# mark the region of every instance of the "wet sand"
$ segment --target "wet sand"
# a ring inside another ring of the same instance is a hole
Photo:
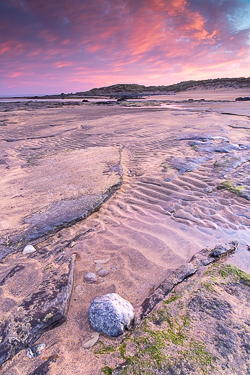
[[[151,291],[162,281],[167,270],[174,269],[190,260],[191,256],[204,247],[213,247],[217,244],[238,240],[240,244],[236,253],[227,261],[250,273],[249,230],[250,203],[247,198],[250,166],[250,104],[246,102],[234,102],[235,97],[244,95],[237,90],[233,91],[225,97],[232,102],[199,102],[178,104],[175,108],[162,107],[130,108],[119,106],[72,105],[61,108],[47,108],[37,104],[22,105],[0,114],[0,169],[4,179],[2,185],[2,211],[7,217],[1,230],[2,246],[6,248],[6,235],[20,236],[23,232],[23,218],[30,214],[39,221],[40,216],[34,216],[37,212],[62,199],[58,195],[63,194],[63,201],[78,198],[80,193],[96,195],[96,183],[100,192],[117,183],[117,170],[110,168],[120,162],[122,170],[122,185],[101,207],[98,212],[92,213],[88,218],[61,229],[51,232],[49,236],[34,240],[38,252],[23,259],[20,255],[22,247],[15,249],[2,261],[1,272],[2,278],[13,264],[25,263],[25,271],[14,275],[4,286],[1,298],[13,301],[12,307],[6,308],[5,315],[14,311],[17,302],[39,283],[47,264],[53,264],[55,250],[62,247],[66,257],[77,253],[73,291],[67,321],[60,326],[44,334],[37,342],[47,344],[40,357],[30,360],[25,354],[25,349],[3,365],[3,374],[30,374],[50,357],[55,356],[49,367],[48,374],[98,374],[103,364],[92,351],[83,348],[83,344],[90,339],[93,332],[88,324],[87,311],[90,303],[96,296],[111,292],[118,293],[138,308]],[[98,271],[97,260],[108,273],[94,284],[87,284],[84,280],[85,273]],[[34,201],[22,206],[22,197],[17,197],[17,191],[21,186]],[[90,176],[89,191],[82,189],[88,178],[83,178],[83,170]],[[55,180],[48,177],[44,186],[45,177],[49,164]],[[216,189],[224,181],[230,181],[230,188]],[[237,186],[244,186],[246,197],[238,194]],[[116,341],[101,336],[101,340],[114,345]],[[102,155],[107,155],[105,168],[99,167],[103,160]],[[42,185],[44,201],[39,200],[39,189]],[[31,177],[23,176],[28,168],[32,170]],[[15,294],[21,283],[19,297]],[[69,164],[67,155],[73,155]],[[61,189],[54,183],[58,179]],[[79,152],[84,162],[77,158]],[[61,220],[66,221],[61,210]],[[106,167],[111,156],[112,163]]]

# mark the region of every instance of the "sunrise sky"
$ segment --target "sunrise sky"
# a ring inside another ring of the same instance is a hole
[[[200,79],[250,76],[250,0],[0,0],[0,95],[67,93],[87,90],[91,88],[120,83],[135,83],[147,85],[166,85],[192,79]]]

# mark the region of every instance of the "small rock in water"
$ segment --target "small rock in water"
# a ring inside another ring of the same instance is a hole
[[[205,188],[205,190],[208,194],[209,193],[213,192],[213,188],[209,186]]]
[[[102,268],[97,272],[98,276],[103,277],[104,277],[110,273],[110,271],[108,270],[106,270]]]
[[[90,283],[95,283],[97,281],[97,277],[95,273],[92,273],[90,272],[86,274],[84,278],[84,279],[86,282],[92,284]]]
[[[31,245],[26,245],[28,246],[24,246],[26,247],[24,248],[22,253],[25,255],[28,254],[35,252],[36,252],[36,251],[35,247]]]
[[[96,297],[92,302],[89,308],[88,314],[90,323],[93,329],[99,332],[102,332],[112,337],[116,337],[123,334],[124,330],[129,328],[134,318],[134,309],[132,305],[127,301],[115,293],[110,293],[100,297]]]
[[[32,359],[40,355],[42,350],[47,346],[44,344],[37,344],[37,345],[29,347],[28,348],[26,352],[27,357],[31,359]]]

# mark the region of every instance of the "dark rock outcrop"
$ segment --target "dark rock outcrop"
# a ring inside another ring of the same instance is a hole
[[[3,170],[3,188],[8,192],[2,202],[1,208],[3,216],[9,217],[9,208],[8,199],[12,200],[13,207],[10,214],[15,218],[15,226],[12,225],[12,221],[8,220],[5,228],[0,230],[0,261],[12,252],[19,251],[26,245],[34,245],[42,239],[46,238],[64,228],[71,226],[84,219],[99,209],[102,203],[111,197],[114,192],[122,185],[122,172],[120,150],[115,147],[104,147],[102,148],[90,148],[82,150],[63,151],[54,155],[30,161],[22,168],[24,172],[22,178],[16,179],[16,174],[11,170]],[[10,186],[17,183],[22,193],[13,197]],[[49,204],[46,198],[49,190],[55,191],[53,200]],[[100,154],[102,155],[102,163],[98,162]],[[65,173],[58,173],[61,169]],[[70,193],[74,190],[74,194]]]
[[[238,246],[238,242],[233,242],[224,246],[216,246],[213,250],[209,249],[204,249],[196,254],[191,258],[190,262],[178,268],[174,271],[170,271],[166,278],[145,300],[142,304],[140,314],[140,318],[142,319],[162,300],[169,294],[174,287],[189,277],[197,272],[200,268],[208,265],[217,261],[221,258],[226,257],[234,252]]]
[[[1,339],[0,348],[0,365],[16,354],[21,350],[33,344],[44,332],[49,330],[62,323],[66,320],[66,316],[72,291],[75,259],[75,255],[72,255],[71,259],[61,265],[61,267],[50,273],[49,277],[43,280],[36,291],[27,296],[17,308],[13,315],[3,317],[0,324],[0,335]]]
[[[137,374],[144,373],[158,375],[164,375],[211,374],[215,375],[230,374],[244,375],[250,373],[250,362],[249,358],[250,348],[249,342],[250,334],[249,309],[248,309],[250,293],[250,276],[234,266],[221,263],[206,267],[185,282],[177,285],[167,298],[163,300],[158,309],[152,314],[148,315],[138,327],[127,335],[126,339],[121,342],[116,350],[117,367],[113,368],[107,366],[102,368],[103,373],[109,373],[114,375]],[[114,353],[108,357],[102,343],[96,344],[95,353],[105,353],[105,362],[109,364]]]
[[[56,362],[58,358],[58,356],[54,355],[52,355],[37,368],[28,375],[47,375],[49,372],[51,363]]]
[[[237,101],[250,101],[250,97],[238,97],[234,100]]]
[[[213,157],[189,157],[183,158],[171,156],[167,161],[171,166],[172,167],[176,169],[182,174],[186,172],[190,172],[194,170],[204,163],[206,161],[211,159]]]

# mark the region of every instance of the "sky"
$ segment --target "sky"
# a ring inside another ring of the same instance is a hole
[[[119,83],[134,83],[148,85],[166,85],[182,81],[204,79],[230,77],[250,77],[250,0],[0,0],[0,95],[43,94],[69,93]]]

